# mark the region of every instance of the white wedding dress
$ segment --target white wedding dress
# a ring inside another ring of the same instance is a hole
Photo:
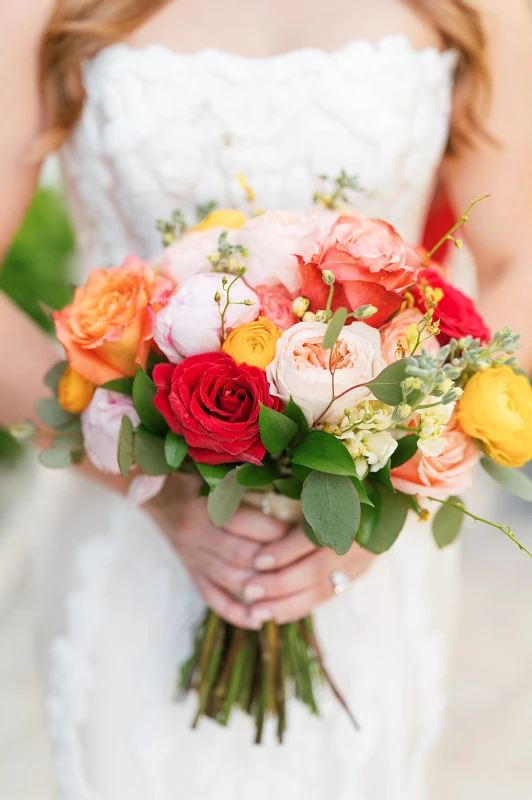
[[[178,666],[190,652],[192,627],[202,611],[202,603],[178,557],[144,513],[75,474],[40,471],[33,495],[38,516],[37,574],[42,654],[46,680],[46,710],[60,800],[280,800],[421,800],[426,797],[426,764],[442,721],[448,625],[452,602],[457,551],[437,552],[428,526],[412,520],[392,551],[378,558],[366,577],[316,611],[317,626],[330,670],[362,725],[357,734],[336,701],[324,691],[319,719],[292,701],[286,745],[279,747],[271,730],[265,746],[253,746],[252,721],[237,712],[226,730],[205,719],[196,731],[189,730],[195,699],[179,704],[172,701]],[[364,190],[357,198],[361,212],[386,218],[412,243],[419,239],[434,180],[447,140],[455,55],[428,48],[417,52],[403,36],[387,36],[375,44],[359,40],[332,54],[310,49],[265,59],[249,59],[214,50],[183,56],[158,45],[137,49],[121,43],[103,50],[86,68],[87,103],[81,123],[63,150],[62,163],[85,269],[120,262],[130,250],[147,258],[161,247],[153,220],[168,217],[176,207],[193,216],[197,204],[214,200],[222,207],[244,205],[235,174],[244,173],[263,208],[300,209],[308,207],[320,173],[336,176],[342,169],[357,176]]]

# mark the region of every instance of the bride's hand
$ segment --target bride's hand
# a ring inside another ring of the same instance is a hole
[[[282,624],[298,620],[310,614],[315,607],[331,597],[335,593],[330,575],[336,570],[342,570],[350,580],[354,580],[366,572],[375,557],[355,543],[347,555],[338,556],[328,548],[316,549],[298,526],[281,540],[262,547],[255,561],[255,567],[260,573],[249,579],[244,590],[244,600],[255,603],[251,608],[251,619],[261,623],[270,620]]]
[[[255,573],[254,563],[262,547],[275,542],[286,533],[287,525],[252,508],[242,507],[224,529],[217,528],[208,517],[206,498],[196,498],[198,487],[197,482],[181,476],[178,480],[168,481],[162,493],[149,503],[149,511],[179,554],[207,605],[228,622],[243,628],[259,629],[263,623],[250,615],[250,608],[235,598],[243,596],[244,586]]]

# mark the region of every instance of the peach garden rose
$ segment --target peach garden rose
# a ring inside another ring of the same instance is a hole
[[[407,330],[410,325],[418,325],[423,318],[423,314],[416,308],[408,308],[398,312],[388,323],[381,328],[381,352],[387,364],[392,364],[400,357],[397,353],[398,341],[400,341],[405,350],[406,355],[410,355],[410,351],[407,339]],[[423,348],[432,355],[436,355],[440,349],[437,338],[433,336],[423,343],[419,351]]]

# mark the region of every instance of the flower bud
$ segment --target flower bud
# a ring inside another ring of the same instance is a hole
[[[335,282],[335,277],[334,273],[330,270],[323,270],[322,273],[322,279],[325,284],[329,286],[332,286]]]
[[[292,310],[295,316],[302,319],[307,312],[310,305],[310,301],[307,297],[299,296],[294,299],[292,306]]]
[[[461,399],[463,394],[463,390],[459,387],[454,387],[442,396],[441,401],[442,405],[447,405]]]
[[[410,417],[412,413],[412,409],[410,405],[406,403],[402,403],[395,407],[392,414],[392,423],[398,424],[402,422]]]
[[[11,426],[9,432],[14,439],[21,443],[30,441],[33,437],[37,435],[38,431],[37,427],[33,423],[30,422],[26,423],[18,423]]]
[[[80,414],[85,410],[91,401],[95,391],[96,386],[88,381],[68,365],[58,384],[58,400],[59,404],[64,410],[74,414]]]
[[[251,306],[255,305],[255,302],[253,300],[249,299],[245,299],[242,303],[246,306]]]
[[[315,317],[315,321],[323,323],[327,323],[327,312],[324,310],[320,310],[316,312]]]
[[[354,318],[358,320],[362,320],[370,318],[376,314],[378,310],[376,307],[370,304],[359,306],[353,313]]]
[[[214,300],[216,303],[220,303],[221,299],[221,296],[219,292],[217,291],[214,296]]]
[[[303,315],[302,320],[304,322],[315,322],[316,320],[316,316],[317,315],[312,312],[308,311]]]

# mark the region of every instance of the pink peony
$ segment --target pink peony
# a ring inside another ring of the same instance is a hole
[[[218,240],[224,229],[221,226],[198,231],[191,231],[160,252],[152,262],[152,266],[171,277],[178,285],[195,274],[211,272],[212,266],[207,257],[218,253]]]
[[[391,472],[392,483],[397,491],[412,495],[444,497],[461,492],[471,486],[473,477],[473,469],[482,453],[472,439],[463,432],[456,417],[452,417],[443,434],[444,446],[443,452],[438,457],[427,457],[418,451],[414,457],[404,464]]]
[[[408,356],[409,352],[406,336],[407,327],[412,324],[417,325],[423,318],[423,314],[416,308],[402,310],[386,324],[381,329],[381,352],[387,364],[390,364],[397,360],[396,352],[399,339],[403,345]],[[422,344],[422,347],[418,352],[424,349],[432,355],[436,355],[441,348],[436,337],[432,337]]]
[[[81,415],[81,423],[85,449],[90,462],[101,472],[116,475],[120,474],[117,458],[117,451],[119,434],[122,417],[127,414],[136,428],[140,423],[140,419],[134,407],[132,398],[120,393],[98,388],[89,406]]]
[[[218,307],[214,299],[216,292],[220,293],[222,310],[227,296],[222,287],[222,273],[209,273],[193,276],[183,283],[168,304],[156,317],[155,334],[154,338],[157,345],[173,364],[177,364],[185,357],[221,350],[221,318]],[[231,289],[229,298],[233,301],[226,314],[226,332],[241,324],[255,320],[259,315],[261,306],[257,294],[239,278]],[[254,304],[250,306],[238,304],[250,299]],[[229,275],[227,280],[232,281],[234,276]]]
[[[285,287],[281,285],[269,287],[271,286],[260,285],[254,288],[260,300],[261,308],[261,315],[268,318],[272,323],[282,330],[286,330],[300,321],[293,313],[292,308],[292,297]]]

